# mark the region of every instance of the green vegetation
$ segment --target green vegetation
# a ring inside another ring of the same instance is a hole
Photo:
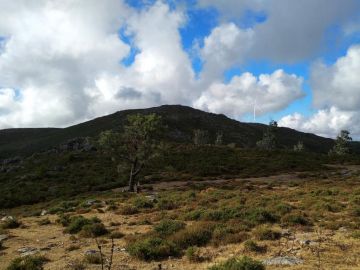
[[[42,270],[44,265],[48,260],[46,257],[42,256],[24,256],[26,257],[21,257],[14,259],[6,269],[7,270]]]
[[[127,123],[124,127],[124,131],[121,133],[117,133],[110,130],[102,132],[99,137],[98,144],[106,151],[118,162],[122,162],[129,166],[128,171],[130,171],[129,182],[129,191],[134,193],[136,184],[136,178],[149,160],[155,156],[158,149],[159,141],[159,135],[162,129],[161,119],[162,118],[155,114],[143,115],[137,114],[127,116]]]
[[[209,270],[265,270],[265,266],[260,262],[252,259],[248,257],[244,257],[240,259],[233,258],[226,261],[222,263],[209,268]]]
[[[150,237],[140,240],[140,239],[134,242],[129,244],[127,247],[129,254],[139,259],[147,261],[154,260],[159,260],[167,258],[170,256],[178,256],[180,253],[180,251],[173,242],[156,237]]]
[[[71,234],[75,234],[80,232],[80,235],[84,237],[95,237],[104,235],[108,233],[108,231],[98,218],[95,217],[91,219],[84,218],[83,216],[71,216],[73,217],[65,216],[61,216],[59,220],[59,224],[60,222],[65,228],[64,232],[67,233]]]
[[[173,234],[182,229],[185,228],[185,223],[180,221],[172,220],[161,220],[160,223],[154,226],[154,230],[161,236],[163,237],[166,236]]]

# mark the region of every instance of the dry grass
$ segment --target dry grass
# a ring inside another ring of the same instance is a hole
[[[89,219],[95,216],[100,219],[110,232],[119,232],[125,236],[114,239],[115,247],[113,269],[150,269],[157,269],[160,262],[165,270],[172,265],[172,269],[206,269],[216,263],[235,257],[240,258],[245,255],[260,260],[280,255],[293,256],[304,259],[304,264],[285,268],[288,269],[342,269],[347,270],[360,269],[360,259],[358,255],[360,248],[359,236],[360,226],[360,218],[357,212],[360,206],[359,174],[354,173],[353,176],[329,175],[326,180],[315,177],[299,178],[293,175],[244,180],[237,179],[218,182],[205,182],[179,187],[178,183],[154,186],[157,198],[150,209],[144,200],[143,194],[138,200],[135,195],[129,197],[118,193],[111,193],[97,196],[99,201],[112,199],[121,210],[131,206],[131,212],[108,209],[105,203],[99,208],[104,211],[90,208],[88,212],[81,215]],[[57,223],[58,215],[48,215],[49,222],[40,226],[45,217],[23,217],[30,210],[23,207],[11,210],[8,214],[16,214],[23,226],[19,228],[9,229],[8,234],[12,236],[3,242],[0,268],[9,264],[11,260],[19,256],[18,249],[24,247],[35,247],[50,260],[43,267],[50,270],[65,269],[74,261],[84,262],[84,254],[86,250],[97,249],[94,240],[80,235],[75,237],[65,233],[62,225]],[[161,220],[176,220],[186,223],[186,227],[182,226],[158,236],[177,245],[182,253],[177,258],[146,262],[129,255],[124,249],[131,238],[139,239],[155,234]],[[98,238],[105,251],[110,250],[112,244],[107,235]],[[206,230],[205,236],[196,243],[189,240],[194,232],[202,231]],[[250,248],[250,241],[256,241],[256,245],[267,248],[261,252],[256,252]],[[87,264],[85,269],[102,269],[97,265]],[[77,208],[69,215],[79,215]],[[278,266],[269,266],[265,269],[278,269]],[[201,247],[191,248],[197,245]]]

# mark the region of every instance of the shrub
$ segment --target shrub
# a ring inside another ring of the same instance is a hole
[[[226,261],[220,264],[210,267],[209,270],[265,270],[265,269],[264,265],[260,262],[247,257],[244,257],[240,259],[233,258]]]
[[[181,248],[184,249],[191,246],[201,246],[205,245],[211,240],[212,236],[213,227],[209,224],[205,223],[199,223],[191,226],[189,226],[175,233],[171,238],[174,243]]]
[[[254,233],[255,237],[259,240],[277,240],[281,238],[281,232],[273,230],[267,227],[263,226],[262,226],[258,228],[254,231]]]
[[[175,201],[168,199],[164,198],[160,198],[156,205],[158,209],[163,210],[172,210],[178,208],[179,206]]]
[[[217,246],[221,244],[227,244],[240,243],[248,239],[249,237],[248,233],[242,232],[236,232],[233,228],[225,226],[219,226],[214,229],[212,236],[212,241],[215,246]]]
[[[354,231],[351,235],[351,237],[356,239],[360,239],[360,231]]]
[[[284,216],[283,216],[281,220],[281,222],[287,225],[301,225],[305,226],[307,225],[311,225],[311,222],[305,215],[301,214],[288,214]]]
[[[46,257],[42,256],[24,256],[26,257],[21,257],[14,259],[6,269],[7,270],[42,270],[44,264],[49,261]]]
[[[273,223],[277,221],[278,221],[278,217],[272,213],[267,210],[263,208],[254,208],[256,209],[252,209],[246,213],[246,216],[249,221],[256,224]]]
[[[90,254],[85,254],[85,262],[89,263],[90,264],[101,264],[101,255],[97,252],[98,253]]]
[[[131,215],[136,214],[140,211],[137,210],[139,209],[134,206],[130,205],[126,205],[122,207],[121,207],[119,211],[118,212],[119,214],[124,215]]]
[[[245,251],[250,252],[262,253],[266,251],[266,246],[262,246],[257,244],[256,242],[252,240],[249,240],[244,243],[244,245]]]
[[[199,248],[195,246],[191,246],[193,247],[190,247],[186,250],[185,255],[190,262],[199,262],[203,261],[203,258],[201,257]]]
[[[84,226],[83,227],[80,233],[82,237],[96,237],[104,235],[108,233],[108,231],[102,223],[94,223],[92,224],[88,224]]]
[[[169,241],[156,237],[151,237],[143,240],[139,240],[132,243],[127,246],[127,249],[130,255],[139,259],[147,261],[154,260],[159,260],[167,258],[170,256],[178,256],[180,253],[180,251],[173,242]]]
[[[47,218],[43,219],[42,219],[37,222],[38,224],[38,225],[42,226],[51,224],[51,221]]]
[[[20,221],[19,221],[15,218],[10,218],[6,219],[1,225],[1,228],[4,229],[14,229],[20,227],[21,223]]]
[[[198,220],[203,216],[205,211],[202,209],[195,209],[197,210],[190,211],[185,214],[184,217],[185,220],[193,221],[194,220]]]
[[[143,197],[137,197],[134,201],[134,206],[137,208],[153,208],[154,205],[153,202],[148,199],[149,198]]]
[[[279,204],[275,207],[275,208],[277,212],[281,215],[284,215],[289,213],[293,210],[293,206],[290,205],[285,203],[281,203]]]
[[[80,232],[85,225],[91,224],[91,222],[90,220],[85,218],[82,216],[75,216],[70,218],[70,222],[65,230],[66,233],[74,234]]]
[[[113,231],[110,235],[110,238],[115,239],[119,239],[124,237],[125,236],[122,232],[116,231],[114,233]]]
[[[173,220],[161,220],[160,223],[154,226],[154,230],[161,236],[167,236],[173,234],[178,231],[184,228],[185,228],[186,224],[184,222]]]

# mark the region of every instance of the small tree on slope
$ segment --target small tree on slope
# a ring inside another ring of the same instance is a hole
[[[98,141],[100,146],[106,151],[111,154],[113,158],[119,163],[124,162],[128,165],[130,173],[129,174],[129,182],[128,186],[130,192],[134,192],[135,182],[136,184],[136,178],[143,168],[147,161],[155,156],[159,147],[159,137],[162,130],[162,124],[161,117],[155,114],[144,115],[138,114],[128,116],[127,125],[125,125],[123,133],[119,133],[112,131],[105,131],[101,133]]]

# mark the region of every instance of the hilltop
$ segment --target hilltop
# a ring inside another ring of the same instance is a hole
[[[170,141],[181,143],[187,143],[191,142],[194,129],[200,129],[209,131],[211,139],[215,140],[215,134],[220,131],[224,134],[224,143],[234,143],[241,148],[251,148],[255,146],[257,141],[261,139],[263,133],[267,125],[255,123],[243,123],[229,118],[221,114],[215,114],[206,112],[185,106],[177,105],[163,105],[163,106],[145,109],[125,110],[101,117],[79,124],[65,128],[32,128],[10,129],[0,130],[0,158],[5,158],[19,155],[23,156],[30,155],[37,152],[45,151],[71,139],[79,137],[92,137],[97,135],[102,131],[112,129],[121,130],[128,115],[136,113],[147,114],[154,113],[161,115],[169,130],[168,137]],[[299,141],[303,141],[306,149],[319,153],[327,153],[333,145],[333,140],[287,128],[279,128],[277,132],[277,139],[278,147],[282,149],[290,149]]]

